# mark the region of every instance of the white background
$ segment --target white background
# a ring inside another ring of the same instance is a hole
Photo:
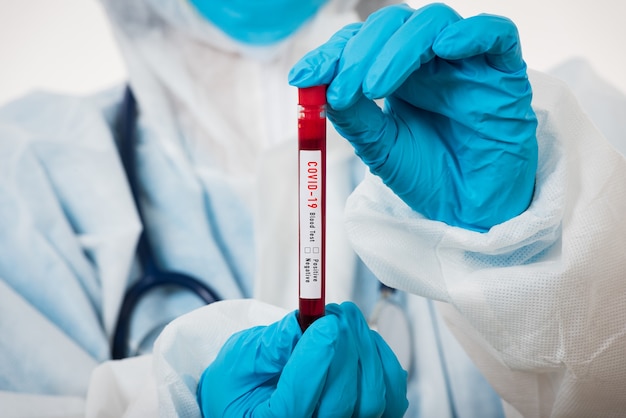
[[[125,71],[98,0],[0,0],[0,104],[16,97],[33,88],[43,88],[70,93],[92,92],[124,80]],[[505,15],[517,23],[520,32],[525,58],[530,67],[545,71],[568,57],[584,56],[589,58],[598,72],[626,94],[626,25],[624,21],[626,14],[626,2],[619,0],[596,0],[592,1],[574,0],[451,0],[446,2],[465,17],[484,12]],[[412,6],[424,5],[426,1],[410,0]]]
[[[33,88],[44,88],[62,92],[75,93],[91,92],[124,80],[125,70],[100,4],[95,0],[0,0],[0,104]]]

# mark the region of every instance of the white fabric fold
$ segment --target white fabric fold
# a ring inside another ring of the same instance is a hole
[[[376,178],[368,176],[351,197],[347,209],[348,234],[356,251],[375,274],[387,285],[449,303],[446,316],[472,358],[480,365],[484,359],[504,367],[483,371],[500,395],[525,416],[591,416],[601,411],[616,413],[626,411],[626,365],[620,358],[626,349],[626,283],[623,279],[626,268],[626,225],[621,214],[626,213],[626,163],[623,157],[608,143],[579,106],[576,99],[560,81],[537,73],[530,73],[534,94],[533,105],[539,120],[538,136],[540,155],[535,196],[527,211],[483,235],[427,220],[412,211]],[[528,384],[519,385],[505,376],[526,373]],[[538,392],[544,386],[553,390]]]

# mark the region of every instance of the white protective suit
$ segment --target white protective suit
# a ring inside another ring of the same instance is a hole
[[[375,177],[369,174],[347,201],[347,229],[352,245],[379,278],[389,285],[439,301],[435,304],[449,328],[501,396],[507,417],[617,417],[626,415],[626,290],[626,223],[621,219],[626,207],[626,159],[609,144],[563,81],[531,71],[530,77],[534,92],[533,106],[539,119],[538,138],[540,153],[535,196],[527,212],[482,234],[427,220],[409,208]],[[237,330],[279,319],[286,311],[251,301],[228,301],[208,306],[172,322],[161,335],[155,347],[155,373],[162,410],[197,412],[191,380],[198,379],[198,367],[211,361],[228,335]],[[566,79],[588,106],[605,106],[617,112],[626,110],[626,98],[599,79],[585,62],[572,61],[554,70]],[[419,296],[408,296],[407,307],[413,326],[413,334],[425,337],[430,304]],[[623,118],[608,124],[606,118],[597,125],[617,141],[616,147],[623,150],[626,142],[619,128]],[[434,374],[408,388],[420,391],[419,402],[428,402],[422,397],[436,393],[437,378]],[[425,340],[414,340],[417,372],[428,363],[419,357],[436,358]],[[408,416],[446,416],[444,409],[433,406],[409,409]],[[180,357],[182,348],[200,340],[205,350],[194,357]],[[443,350],[446,366],[453,370],[461,366]],[[453,397],[457,396],[454,379],[450,381]],[[446,348],[453,342],[444,338]],[[457,417],[466,411],[457,409]]]
[[[109,341],[124,289],[136,276],[132,266],[134,248],[141,227],[119,160],[112,131],[121,89],[82,99],[37,93],[0,109],[0,219],[3,229],[0,256],[0,403],[3,416],[156,416],[198,416],[194,387],[202,371],[233,331],[279,319],[297,304],[296,157],[296,91],[286,84],[288,68],[306,52],[324,41],[338,28],[359,18],[339,1],[330,4],[292,40],[260,51],[238,47],[205,22],[183,1],[103,0],[127,64],[140,109],[138,159],[146,226],[160,265],[195,275],[213,287],[226,301],[200,308],[172,322],[158,339],[154,354],[97,365],[108,358]],[[356,257],[348,240],[383,282],[416,295],[397,295],[411,319],[412,358],[408,416],[501,416],[499,400],[441,321],[442,317],[501,397],[510,416],[618,416],[625,411],[626,375],[623,359],[626,334],[625,247],[626,164],[586,117],[561,82],[533,72],[534,103],[539,119],[540,163],[535,197],[528,211],[483,235],[426,220],[411,211],[375,178],[368,175],[348,202],[346,230],[343,215],[343,204],[365,171],[345,142],[329,131],[328,301],[355,300],[367,315],[377,297],[377,282]],[[137,313],[139,330],[201,305],[192,296],[155,294]],[[623,117],[597,123],[610,139],[622,139]],[[622,96],[589,97],[610,89],[589,90],[582,87],[580,98],[610,101],[614,110],[625,103]],[[565,67],[560,76],[576,74]],[[580,80],[597,86],[588,75]]]
[[[269,48],[249,48],[233,43],[198,15],[186,1],[173,0],[105,0],[104,5],[128,67],[130,82],[139,104],[136,156],[144,225],[160,267],[193,275],[211,286],[224,300],[253,296],[289,310],[297,307],[296,152],[296,89],[287,84],[287,72],[300,57],[329,38],[340,27],[359,19],[348,1],[331,1],[317,17],[289,40]],[[123,293],[138,276],[142,267],[133,264],[134,252],[141,227],[116,147],[121,140],[116,129],[122,92],[121,87],[94,97],[78,98],[38,92],[2,107],[0,114],[2,217],[4,235],[0,236],[0,322],[0,398],[7,415],[82,415],[84,407],[88,416],[122,415],[138,381],[149,375],[146,360],[107,363],[91,376],[95,366],[109,358],[110,342]],[[356,258],[343,229],[343,210],[346,199],[366,171],[349,146],[331,129],[329,133],[327,226],[328,230],[328,302],[352,299],[369,315],[378,296],[378,282]],[[498,398],[459,346],[451,340],[444,349],[461,367],[449,369],[457,386],[455,395],[472,416],[498,416],[501,409]],[[425,389],[413,390],[415,414],[422,410],[448,411],[448,388],[438,365],[428,353],[438,355],[431,317],[428,313],[420,330],[424,363],[411,381]],[[159,291],[140,304],[135,315],[130,345],[135,348],[145,332],[202,304],[195,296],[183,292]],[[483,387],[478,396],[468,396],[476,387]],[[418,403],[417,394],[428,394]]]

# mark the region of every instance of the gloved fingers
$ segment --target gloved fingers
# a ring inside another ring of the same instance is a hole
[[[328,383],[331,365],[335,360],[338,353],[337,342],[340,338],[340,326],[337,317],[326,316],[317,320],[308,328],[296,346],[279,379],[275,390],[267,401],[261,403],[254,411],[254,416],[263,417],[303,417],[312,416],[321,400],[322,396],[341,396],[341,393],[323,394],[324,388]],[[345,379],[350,376],[333,376]]]
[[[507,18],[493,15],[482,14],[462,20],[448,27],[442,32],[433,45],[434,52],[440,57],[447,60],[455,60],[473,57],[484,53],[488,62],[492,67],[504,72],[513,73],[525,68],[517,28],[513,22]]]
[[[198,399],[201,404],[213,404],[216,410],[221,410],[232,401],[230,394],[235,393],[246,393],[275,376],[279,375],[290,357],[297,342],[302,335],[295,312],[292,312],[279,321],[267,326],[258,326],[238,332],[229,338],[222,348],[213,362],[204,370],[198,385]],[[229,379],[224,379],[224,375],[228,375]]]
[[[338,133],[350,142],[354,148],[356,153],[368,166],[376,168],[384,164],[394,143],[397,131],[395,123],[377,104],[361,95],[359,99],[351,106],[339,111],[329,106],[327,110],[328,118],[333,124]]]
[[[408,407],[407,392],[408,375],[399,362],[395,354],[381,336],[376,331],[371,331],[372,338],[375,342],[378,353],[382,364],[386,365],[383,369],[383,379],[386,387],[385,396],[386,409],[381,417],[394,418],[403,417]]]
[[[356,305],[350,302],[345,302],[337,309],[329,308],[330,313],[341,317],[345,332],[351,334],[356,345],[360,366],[360,377],[359,382],[360,392],[358,398],[357,410],[359,416],[381,416],[386,408],[386,383],[383,378],[384,369],[387,365],[379,355],[379,351],[376,342],[372,337],[373,333],[370,329],[365,319]]]
[[[272,375],[279,374],[290,357],[295,346],[298,341],[302,336],[302,332],[298,322],[296,311],[290,313],[280,320],[265,327],[260,327],[258,335],[252,333],[243,335],[236,343],[236,349],[232,352],[238,352],[237,358],[237,362],[242,363],[242,360],[253,366],[255,375]],[[242,367],[241,370],[244,374],[249,372]]]
[[[360,362],[358,342],[353,338],[351,330],[346,327],[346,323],[341,318],[327,312],[327,316],[336,319],[338,326],[338,333],[336,341],[336,351],[329,368],[326,382],[318,407],[316,416],[325,417],[335,416],[339,417],[356,416],[376,416],[359,414],[356,408],[361,396],[359,392],[360,382],[359,384]],[[330,304],[326,307],[332,309],[338,305]]]
[[[416,10],[408,17],[403,25],[397,29],[380,50],[376,51],[377,55],[376,59],[372,64],[363,83],[363,92],[370,100],[389,96],[413,73],[422,65],[434,58],[432,47],[439,34],[448,26],[458,21],[462,18],[451,8],[443,4],[432,4]],[[361,36],[360,32],[357,36]]]
[[[329,85],[327,92],[328,104],[337,110],[342,110],[354,104],[362,94],[363,81],[371,65],[375,60],[377,56],[384,48],[386,43],[393,35],[412,15],[413,9],[406,5],[402,4],[384,8],[370,15],[353,37],[347,41],[338,64],[336,75]]]
[[[247,347],[245,343],[241,348],[240,341],[245,340],[251,340],[260,336],[263,327],[254,327],[232,335],[220,350],[216,358],[205,369],[200,377],[196,391],[197,401],[203,417],[221,416],[225,410],[231,406],[236,398],[242,394],[253,390],[260,384],[253,374],[253,365],[250,361],[250,353],[246,352]],[[261,377],[260,382],[267,381],[267,377]],[[223,379],[225,375],[229,375],[229,379]],[[241,355],[243,361],[238,361]]]
[[[325,84],[330,84],[337,71],[337,66],[347,41],[353,37],[360,29],[362,23],[358,22],[346,26],[334,34],[327,42],[303,56],[290,70],[288,77],[289,84],[301,88]]]

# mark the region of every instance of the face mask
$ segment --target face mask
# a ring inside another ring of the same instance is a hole
[[[201,15],[233,39],[245,44],[257,46],[274,44],[286,38],[293,33],[315,14],[328,0],[188,0]]]

